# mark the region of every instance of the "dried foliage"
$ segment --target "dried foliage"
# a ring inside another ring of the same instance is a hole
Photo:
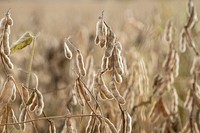
[[[86,32],[81,31],[79,40],[75,40],[70,36],[67,38],[62,37],[60,44],[62,53],[55,59],[60,61],[59,64],[66,69],[60,68],[53,62],[47,64],[48,68],[45,72],[48,71],[54,75],[52,82],[65,78],[64,82],[55,84],[55,88],[66,85],[63,90],[67,93],[60,94],[56,89],[51,92],[56,93],[51,97],[46,97],[46,94],[50,93],[47,86],[47,93],[38,83],[42,84],[39,74],[35,74],[32,69],[35,46],[38,36],[33,36],[29,31],[22,35],[11,47],[10,42],[11,28],[14,23],[9,10],[0,21],[0,43],[1,69],[2,73],[1,78],[5,80],[0,83],[0,132],[22,132],[76,133],[80,132],[91,133],[191,133],[200,133],[200,87],[199,83],[200,65],[200,57],[198,47],[195,42],[197,34],[196,27],[198,20],[195,4],[193,0],[188,0],[188,8],[186,22],[183,27],[177,26],[174,19],[168,20],[165,26],[161,26],[160,31],[155,31],[151,34],[153,37],[163,35],[158,41],[152,40],[151,36],[146,35],[146,25],[132,17],[127,20],[122,28],[122,33],[105,19],[104,12],[99,16],[96,25],[96,33],[92,33],[91,38],[87,40]],[[32,46],[28,70],[19,70],[11,58],[14,53],[21,50],[29,45]],[[134,38],[125,38],[133,26],[136,30],[131,31],[139,34],[135,42],[143,46],[130,46]],[[182,59],[187,55],[187,58],[193,59],[190,70],[183,67]],[[184,72],[187,72],[192,81],[184,80]],[[54,60],[55,49],[51,49],[54,55],[49,55],[49,60]],[[84,49],[82,43],[90,43],[94,44]],[[26,74],[22,78],[15,73]],[[93,52],[94,49],[98,49],[98,54]],[[160,42],[164,50],[156,43]],[[149,48],[146,43],[153,45]],[[151,24],[157,26],[155,22]],[[22,79],[26,79],[26,84]],[[127,33],[123,33],[124,29]],[[193,53],[188,50],[191,49]]]

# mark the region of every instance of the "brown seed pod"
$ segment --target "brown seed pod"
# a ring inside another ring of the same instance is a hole
[[[16,88],[15,84],[13,84],[12,93],[11,100],[12,102],[15,101],[16,97]]]
[[[14,67],[14,66],[11,61],[9,57],[3,53],[1,53],[1,54],[3,58],[3,60],[9,69],[13,69]]]
[[[66,42],[64,42],[64,53],[66,58],[68,59],[72,59],[72,53],[68,46]]]
[[[162,67],[163,65],[163,67],[167,72],[171,72],[172,70],[172,73],[174,69],[175,71],[174,67],[175,69],[175,64],[176,54],[176,50],[174,49],[172,50],[170,50],[170,51],[165,59],[165,62],[164,60]]]
[[[115,83],[113,82],[111,82],[110,87],[112,91],[112,93],[113,95],[120,104],[125,104],[125,99],[122,97],[117,89],[117,87]]]
[[[12,96],[14,83],[13,82],[10,78],[7,78],[3,85],[0,95],[0,103],[9,103],[11,99]]]
[[[184,107],[187,108],[190,112],[192,109],[192,103],[193,99],[192,95],[192,91],[190,88],[187,93],[187,95],[186,99],[184,103]]]
[[[50,122],[49,127],[49,133],[56,133],[56,128],[53,122]]]
[[[172,102],[171,108],[171,112],[175,114],[176,113],[178,112],[178,96],[177,92],[175,88],[172,88],[173,97]]]
[[[90,118],[86,127],[85,132],[86,133],[90,133],[92,129],[94,122],[95,122],[95,118],[92,116],[90,116]],[[92,112],[91,114],[93,114]]]
[[[81,106],[85,106],[85,101],[83,96],[81,92],[80,91],[79,87],[77,83],[77,80],[74,85],[74,88],[76,96],[78,102]]]
[[[73,124],[71,118],[66,118],[64,127],[63,128],[61,133],[77,133],[76,129],[73,128]],[[70,114],[70,112],[67,108],[67,114]]]
[[[98,81],[100,93],[101,91],[102,93],[106,98],[111,99],[113,98],[113,95],[112,94],[107,87],[102,77],[103,76],[99,74],[98,77]]]
[[[37,107],[37,102],[38,104],[36,96],[33,100],[32,104],[29,105],[29,110],[32,112],[34,112]]]
[[[36,88],[37,102],[37,109],[35,111],[36,115],[39,116],[42,114],[44,106],[43,96],[41,92],[37,89]]]
[[[177,77],[178,77],[179,73],[179,65],[180,59],[178,53],[176,51],[175,58],[175,65],[174,76]]]
[[[27,112],[26,108],[23,108],[21,111],[19,118],[19,122],[23,122],[26,121]],[[22,131],[24,131],[26,126],[26,125],[27,124],[24,123],[20,124],[20,127]]]
[[[108,34],[107,32],[107,41],[106,46],[110,45],[108,44],[109,43],[107,42],[112,43],[112,45],[113,45],[116,39],[116,36],[113,31],[109,28],[107,30]]]
[[[32,104],[36,97],[36,94],[34,90],[30,95],[28,100],[26,104],[28,106]]]
[[[124,73],[123,65],[122,60],[120,53],[120,51],[116,48],[114,48],[114,54],[113,52],[114,60],[114,65],[117,72],[121,75]]]
[[[186,36],[185,30],[184,28],[181,32],[180,37],[180,39],[179,46],[180,44],[179,48],[180,52],[184,53],[186,50],[187,41]]]
[[[185,27],[189,29],[192,29],[195,25],[198,20],[197,14],[195,10],[194,4],[192,0],[189,0],[188,7],[188,17],[189,15],[188,21]]]
[[[78,77],[77,82],[77,84],[79,88],[77,89],[79,89],[81,93],[84,97],[86,101],[90,101],[91,99],[90,95],[84,85],[80,80]]]
[[[111,57],[114,47],[113,43],[107,42],[105,51],[104,56],[106,58],[107,58]]]
[[[122,44],[118,41],[116,41],[115,45],[116,49],[118,49],[120,53],[119,54],[121,53],[122,49]]]
[[[95,42],[96,44],[100,44],[101,47],[104,47],[106,43],[107,29],[107,28],[104,22],[102,17],[100,17],[99,20],[96,25],[96,33]]]
[[[4,52],[6,55],[10,55],[10,49],[9,38],[9,34],[8,33],[4,33],[3,40],[3,44]]]
[[[111,70],[112,70],[113,66],[113,61],[114,61],[112,57],[109,57],[108,60],[108,69]]]
[[[108,99],[103,92],[100,91],[98,94],[98,98],[101,100],[108,100]]]
[[[127,122],[126,129],[126,133],[132,133],[132,119],[129,113],[127,111],[126,114],[126,124]]]
[[[107,58],[103,56],[102,58],[101,71],[103,71],[108,68],[108,58]]]
[[[117,84],[118,82],[119,84],[122,83],[122,76],[115,71],[117,70],[114,70],[114,78]]]
[[[172,42],[173,34],[173,22],[172,21],[168,21],[168,23],[166,25],[164,38],[166,42],[170,44]]]
[[[75,105],[73,106],[77,105],[78,102],[76,97],[76,93],[74,89],[72,89],[72,98],[71,105]]]
[[[84,65],[83,57],[80,51],[81,50],[77,50],[77,53],[76,62],[79,72],[80,75],[85,76],[86,75],[86,71]]]
[[[8,13],[7,18],[7,23],[8,25],[13,26],[13,20],[10,15],[10,13]]]

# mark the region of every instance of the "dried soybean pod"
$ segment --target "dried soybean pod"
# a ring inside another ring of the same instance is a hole
[[[172,21],[168,21],[166,25],[165,32],[165,37],[164,38],[167,43],[171,43],[172,42],[173,30],[173,22]]]
[[[194,4],[192,0],[189,0],[188,7],[189,11],[188,9],[188,17],[189,15],[188,21],[185,27],[188,29],[192,29],[195,25],[198,20],[197,14],[195,10]]]
[[[9,34],[8,33],[4,33],[3,40],[3,44],[4,52],[6,55],[10,55],[10,49],[9,38]]]
[[[122,48],[122,46],[120,42],[118,41],[116,41],[115,46],[119,51],[121,54]]]
[[[116,39],[116,37],[114,33],[111,29],[112,28],[108,28],[107,33],[108,31],[107,35],[108,33],[107,38],[107,42],[113,43],[111,44],[113,45]],[[107,43],[106,46],[108,45]]]
[[[117,70],[114,70],[114,78],[117,84],[118,82],[119,84],[122,83],[122,76],[115,71]]]
[[[107,87],[101,75],[99,75],[99,82],[100,88],[99,86],[100,92],[101,92],[107,97],[105,98],[112,99],[113,97],[113,95],[112,94]]]
[[[80,78],[77,79],[77,84],[79,88],[79,89],[83,96],[86,96],[84,97],[86,101],[90,101],[91,99],[90,95],[89,95],[87,90],[84,85],[80,80]]]
[[[99,99],[103,100],[107,100],[108,99],[102,91],[101,90],[98,94]]]
[[[7,15],[7,24],[11,26],[13,26],[13,18],[12,20],[11,16],[9,12]]]
[[[23,122],[26,121],[27,112],[26,108],[23,108],[21,111],[19,118],[19,122]],[[26,125],[27,124],[24,123],[20,124],[20,127],[22,131],[24,131],[26,126]]]
[[[175,58],[175,65],[174,76],[177,77],[178,77],[179,73],[179,65],[180,59],[178,53],[176,51]]]
[[[178,112],[178,96],[177,92],[175,88],[172,88],[173,97],[172,101],[171,112],[175,113],[174,114]]]
[[[129,113],[127,111],[126,114],[126,124],[127,122],[126,129],[126,133],[132,133],[132,119]]]
[[[81,106],[85,106],[85,101],[80,91],[79,87],[77,83],[77,80],[74,85],[74,89],[76,93],[76,95],[78,102]]]
[[[72,98],[71,105],[75,105],[73,106],[77,105],[78,102],[76,97],[76,93],[74,89],[72,89]]]
[[[73,122],[72,124],[71,118],[66,118],[65,123],[65,124],[61,133],[76,133],[76,131],[73,127]],[[67,108],[67,114],[70,115],[71,114],[69,110]]]
[[[37,97],[37,109],[35,111],[36,115],[40,116],[42,113],[44,106],[43,96],[41,92],[37,89],[35,89]]]
[[[184,53],[186,50],[186,48],[187,42],[185,29],[184,29],[181,31],[180,38],[179,46],[180,44],[179,48],[180,52]]]
[[[192,108],[192,103],[193,99],[192,94],[192,90],[190,88],[187,93],[186,99],[184,103],[184,107],[188,109],[189,110],[193,109]]]
[[[49,133],[56,133],[56,128],[53,122],[50,122],[49,127]]]
[[[107,59],[104,55],[102,58],[101,71],[103,71],[108,68],[108,57]]]
[[[79,74],[82,74],[80,75],[85,76],[86,75],[86,71],[84,65],[83,57],[80,51],[81,50],[77,50],[77,54],[76,61],[79,72]]]
[[[110,87],[112,91],[112,93],[113,95],[120,104],[125,104],[125,99],[122,97],[117,89],[117,87],[115,83],[113,82],[111,82]]]
[[[32,112],[34,112],[37,107],[37,102],[38,104],[37,99],[38,98],[34,98],[32,104],[29,105],[29,110]]]
[[[26,104],[27,106],[31,105],[36,97],[36,94],[34,90],[30,95],[30,96]]]
[[[7,103],[11,100],[13,89],[14,84],[12,80],[9,78],[7,78],[3,85],[0,95],[0,103]]]
[[[111,70],[112,70],[113,66],[113,61],[114,61],[111,56],[110,58],[109,56],[108,61],[108,69]]]
[[[9,57],[3,53],[1,53],[1,54],[3,58],[3,60],[9,69],[13,69],[14,67],[14,66],[11,61]]]
[[[72,53],[68,46],[66,42],[64,42],[64,53],[66,58],[68,59],[72,59]]]
[[[106,51],[105,49],[104,57],[107,58],[111,57],[114,47],[114,45],[112,43],[108,42],[107,41]]]
[[[85,132],[86,133],[90,133],[92,129],[93,125],[95,121],[94,117],[93,116],[90,116],[90,118],[86,127]],[[91,115],[93,114],[91,111]]]
[[[121,56],[118,54],[114,54],[114,63],[117,74],[118,73],[121,75],[123,75],[124,71],[123,67],[122,60]]]
[[[105,118],[105,121],[108,125],[112,133],[118,133],[118,132],[114,125],[109,119]]]
[[[14,83],[13,85],[12,92],[11,101],[15,101],[16,97],[16,87]]]
[[[106,43],[107,28],[103,20],[103,16],[98,18],[100,19],[99,20],[96,25],[96,33],[95,42],[96,44],[100,44],[101,48],[102,46],[103,48]]]

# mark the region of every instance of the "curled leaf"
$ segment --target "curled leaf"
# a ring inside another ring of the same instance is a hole
[[[13,46],[12,46],[10,50],[11,50],[11,53],[14,53],[18,51],[31,44],[33,40],[34,37],[28,32],[27,32],[23,34],[18,41],[15,42]]]

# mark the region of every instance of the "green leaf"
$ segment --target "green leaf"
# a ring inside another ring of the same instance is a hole
[[[33,40],[33,36],[28,32],[25,33],[21,36],[19,40],[14,43],[10,50],[11,50],[11,54],[16,52],[22,49],[31,44]]]

